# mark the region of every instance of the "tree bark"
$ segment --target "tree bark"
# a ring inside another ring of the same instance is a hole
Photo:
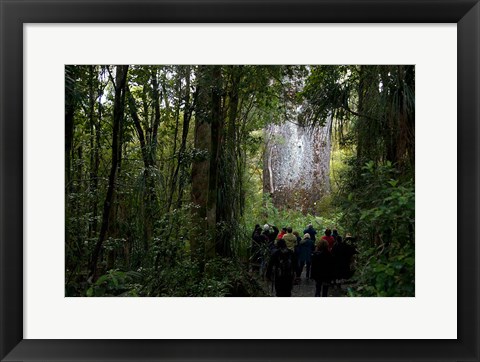
[[[211,146],[209,170],[208,195],[207,204],[207,227],[210,235],[207,239],[205,250],[207,259],[213,258],[216,254],[217,234],[216,228],[217,220],[217,201],[218,179],[220,160],[220,151],[222,148],[223,116],[222,111],[222,89],[221,66],[212,66],[211,73],[212,80],[211,93],[211,138],[210,142]]]
[[[90,181],[90,189],[92,193],[94,193],[95,187],[95,180],[98,175],[95,168],[95,106],[94,85],[96,73],[93,65],[89,65],[89,77],[88,81],[89,91],[89,129],[90,133],[89,137],[90,149],[90,169],[89,173]],[[93,216],[89,224],[89,228],[88,235],[89,239],[95,231],[93,225],[94,227],[94,219]],[[94,210],[96,201],[93,196],[90,201],[90,210]]]
[[[219,173],[221,184],[217,186],[218,192],[222,196],[218,198],[217,211],[217,221],[223,225],[216,237],[216,253],[221,256],[228,257],[232,255],[232,241],[235,236],[234,230],[236,221],[239,217],[240,209],[241,191],[240,182],[242,175],[242,171],[237,158],[237,149],[241,148],[237,139],[237,118],[239,106],[239,92],[242,70],[242,66],[230,66],[228,69],[229,73],[228,102],[228,111],[225,140],[222,143],[222,149],[220,158]]]
[[[144,163],[144,173],[146,189],[144,196],[145,215],[144,230],[144,249],[146,252],[149,248],[149,242],[153,235],[153,215],[157,200],[153,168],[154,168],[153,144],[153,137],[150,137],[150,143],[145,137],[145,133],[141,125],[134,98],[127,85],[127,87],[129,110],[135,126],[141,147],[142,158]]]
[[[194,260],[203,259],[203,249],[207,233],[207,207],[209,174],[209,155],[211,151],[211,126],[208,120],[208,114],[206,114],[206,104],[208,104],[208,86],[206,78],[206,66],[201,66],[198,73],[199,101],[196,108],[195,115],[194,147],[199,156],[193,161],[191,174],[192,180],[191,192],[193,207],[193,218],[195,226],[190,239],[192,257]]]
[[[157,68],[155,67],[152,71],[152,94],[154,109],[154,120],[152,129],[151,152],[151,162],[152,166],[155,162],[156,156],[156,149],[158,141],[157,139],[158,135],[158,129],[161,121],[160,108],[160,101],[159,86],[157,76]]]
[[[102,223],[99,238],[95,246],[91,260],[89,277],[96,281],[97,275],[97,265],[100,252],[108,230],[110,213],[115,190],[115,183],[117,170],[119,163],[121,144],[119,144],[120,128],[124,117],[126,78],[127,80],[128,65],[116,66],[115,93],[115,97],[113,115],[112,153],[112,162],[109,177],[108,187],[103,209]]]
[[[65,140],[65,175],[66,185],[71,189],[71,156],[73,140],[74,122],[74,117],[76,104],[75,99],[75,78],[76,70],[75,66],[71,65],[66,65],[65,70]]]
[[[185,73],[185,80],[186,84],[185,89],[185,101],[183,119],[181,144],[179,149],[177,167],[174,174],[175,180],[179,173],[178,191],[177,200],[177,208],[180,208],[182,205],[182,200],[184,191],[185,177],[185,165],[183,165],[183,161],[185,157],[186,148],[188,135],[193,111],[195,107],[198,93],[196,90],[194,94],[192,103],[190,100],[190,83],[191,71],[190,66],[186,66]]]
[[[100,140],[101,132],[100,128],[102,120],[102,105],[101,101],[103,94],[104,88],[102,83],[98,90],[98,112],[97,121],[95,125],[95,142],[94,161],[94,165],[93,174],[97,176],[94,177],[92,191],[94,195],[93,208],[93,223],[92,228],[94,233],[96,233],[98,228],[98,194],[98,190],[99,176],[98,178],[100,163],[100,146],[101,138]]]
[[[364,144],[364,139],[359,129],[362,127],[365,122],[365,118],[359,115],[357,119],[357,129],[356,133],[357,137],[356,151],[357,155],[356,159],[357,163],[356,171],[357,173],[357,178],[359,178],[361,171],[361,167],[364,161],[364,150],[366,147]],[[364,114],[365,102],[365,94],[364,94],[366,86],[364,66],[360,65],[359,68],[359,74],[358,97],[358,111],[360,114]]]
[[[192,257],[196,259],[211,258],[215,256],[215,242],[217,187],[220,144],[223,124],[221,105],[222,98],[221,81],[221,66],[200,66],[198,72],[198,100],[195,113],[195,149],[199,155],[193,163],[192,168],[192,201],[194,205],[193,216],[196,227],[191,236]]]

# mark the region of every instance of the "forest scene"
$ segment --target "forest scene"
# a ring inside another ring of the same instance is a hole
[[[65,297],[415,297],[415,65],[65,65]]]

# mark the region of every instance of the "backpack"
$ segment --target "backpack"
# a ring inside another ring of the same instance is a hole
[[[278,250],[278,264],[276,268],[276,277],[284,279],[293,277],[293,263],[292,252],[289,250],[286,251]]]

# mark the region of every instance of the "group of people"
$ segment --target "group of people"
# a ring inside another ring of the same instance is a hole
[[[326,229],[323,236],[317,239],[317,232],[310,223],[305,229],[302,237],[290,227],[285,227],[280,230],[274,225],[266,224],[262,227],[256,224],[252,236],[252,270],[258,271],[273,283],[277,297],[287,297],[291,296],[293,285],[300,282],[302,273],[305,267],[306,280],[314,279],[316,284],[315,297],[328,297],[328,287],[333,283],[351,278],[353,271],[352,265],[353,257],[357,252],[354,243],[354,238],[347,234],[345,240],[339,235],[336,229]]]

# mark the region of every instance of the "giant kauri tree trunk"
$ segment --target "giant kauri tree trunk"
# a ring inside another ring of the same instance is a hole
[[[270,194],[274,205],[278,208],[296,209],[314,214],[317,210],[316,203],[330,192],[330,181],[329,181],[331,145],[331,120],[329,117],[324,125],[313,128],[300,126],[288,121],[279,125],[269,125],[266,129],[266,140],[264,168],[264,192]]]

